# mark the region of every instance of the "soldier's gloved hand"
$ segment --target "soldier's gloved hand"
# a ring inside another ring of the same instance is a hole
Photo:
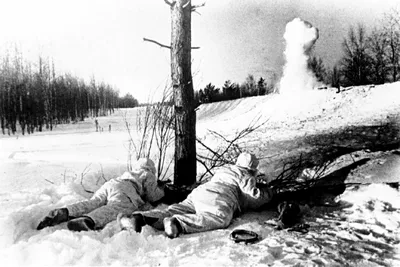
[[[57,209],[50,211],[48,215],[38,224],[37,229],[38,230],[40,230],[46,227],[52,226],[68,221],[69,217],[68,210],[67,208],[60,208],[62,209]]]

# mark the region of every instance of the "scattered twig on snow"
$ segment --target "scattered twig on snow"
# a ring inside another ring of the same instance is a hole
[[[90,169],[88,168],[92,165],[90,164],[88,165],[87,165],[84,169],[81,174],[81,178],[80,183],[84,191],[88,193],[94,193],[94,192],[87,189],[85,187],[83,184],[83,180],[85,175],[89,172]]]
[[[46,181],[52,184],[56,184],[55,183],[47,179],[43,179]]]
[[[97,186],[100,180],[101,177],[104,181],[105,182],[107,182],[107,179],[105,178],[103,168],[101,163],[100,165],[101,171],[100,175],[97,180],[96,183]]]

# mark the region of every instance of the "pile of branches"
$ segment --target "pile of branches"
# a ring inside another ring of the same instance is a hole
[[[316,166],[312,168],[305,168],[301,157],[289,167],[284,166],[282,171],[277,178],[268,183],[266,181],[264,174],[260,174],[257,180],[257,184],[260,186],[268,186],[278,193],[289,192],[293,192],[310,189],[320,182],[329,172],[333,168],[334,164],[334,160],[327,161],[320,165]]]
[[[237,132],[232,138],[228,138],[217,132],[212,130],[208,130],[209,135],[214,139],[217,140],[218,146],[213,148],[200,139],[196,138],[197,143],[202,147],[198,151],[202,150],[202,153],[197,152],[197,161],[205,168],[205,172],[198,177],[198,182],[202,183],[206,181],[213,176],[216,168],[223,166],[227,164],[234,164],[239,154],[245,150],[245,146],[243,144],[243,139],[251,134],[255,132],[268,122],[266,121],[262,121],[260,116],[252,120],[247,127]]]
[[[355,160],[360,151],[377,152],[389,151],[400,147],[400,125],[399,120],[390,118],[386,121],[378,125],[354,126],[349,126],[327,132],[324,132],[299,138],[295,140],[289,140],[275,144],[275,150],[285,150],[286,153],[276,156],[270,160],[271,169],[278,169],[279,173],[269,185],[274,187],[279,191],[293,191],[304,190],[315,186],[332,173],[344,167],[352,166],[357,162],[365,162]],[[343,160],[344,157],[351,160]]]

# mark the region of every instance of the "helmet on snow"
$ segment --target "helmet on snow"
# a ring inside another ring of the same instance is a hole
[[[257,169],[259,162],[255,155],[247,152],[242,152],[238,157],[236,161],[236,166],[237,166],[253,171],[257,171]]]

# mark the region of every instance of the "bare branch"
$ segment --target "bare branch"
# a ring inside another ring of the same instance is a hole
[[[149,39],[147,38],[143,38],[144,41],[146,41],[154,43],[160,46],[161,47],[171,49],[171,47],[160,43],[154,40]]]
[[[43,179],[46,181],[54,185],[54,182],[51,181],[47,179]]]
[[[154,40],[146,38],[143,38],[144,41],[151,42],[156,44],[160,46],[161,47],[171,49],[171,46],[168,46],[160,43]],[[200,49],[200,47],[191,47],[191,49]]]
[[[190,4],[191,0],[189,0],[181,7],[184,9]]]
[[[82,178],[87,174],[90,170],[91,163],[86,166],[85,167],[81,174]]]
[[[86,189],[83,183],[84,178],[86,174],[90,171],[90,168],[91,164],[88,164],[84,169],[81,174],[81,176],[80,183],[83,190],[88,193],[94,193],[93,191]]]
[[[191,10],[194,11],[198,8],[206,6],[205,5],[205,1],[203,4],[197,5],[192,5]]]
[[[135,152],[137,153],[138,150],[135,144],[135,142],[133,138],[127,116],[127,112],[126,111],[123,115],[123,119],[125,123],[125,126],[128,132],[129,136],[129,145],[128,152],[127,169],[130,170],[131,170],[132,165],[131,167],[132,151],[133,150],[132,147],[133,147]],[[137,158],[140,156],[136,155]]]
[[[220,140],[224,144],[213,149],[198,138],[196,138],[197,143],[204,149],[206,154],[197,154],[197,161],[205,168],[205,172],[200,176],[199,180],[201,181],[208,175],[213,175],[213,169],[220,167],[226,164],[233,164],[238,155],[242,152],[241,143],[244,138],[255,131],[268,122],[267,120],[260,122],[260,115],[251,120],[248,126],[235,134],[233,138],[227,138],[221,134],[217,132],[212,130],[208,130],[209,134]]]
[[[192,12],[196,13],[201,16],[201,12],[200,14],[197,10],[192,10]]]
[[[165,3],[172,7],[175,5],[176,1],[175,0],[171,2],[167,0],[164,0]]]
[[[174,131],[173,122],[174,124],[174,113],[173,108],[170,104],[172,96],[172,87],[168,84],[166,84],[162,97],[161,102],[146,105],[146,107],[137,111],[136,118],[136,126],[135,131],[137,135],[137,139],[133,140],[131,133],[133,132],[127,122],[126,115],[124,117],[126,128],[130,137],[129,143],[128,164],[129,169],[131,169],[130,158],[134,151],[136,153],[137,159],[141,157],[147,157],[149,158],[154,156],[156,161],[158,162],[157,173],[158,180],[168,179],[168,172],[173,161],[173,157],[170,162],[167,162],[167,151],[174,141],[173,135]],[[154,102],[149,98],[149,103]]]
[[[207,179],[208,177],[213,175],[213,173],[208,166],[206,162],[201,160],[202,159],[197,158],[197,161],[203,165],[206,170],[206,172],[201,175],[198,182],[202,183],[203,181],[204,183],[205,178]]]
[[[196,138],[196,141],[199,143],[205,148],[214,154],[219,154],[216,152],[212,149],[203,143],[200,139]]]
[[[100,165],[101,171],[101,175],[98,179],[96,183],[96,186],[99,182],[100,178],[101,178],[105,181],[103,182],[107,182],[107,180],[104,175],[104,171],[101,163]]]
[[[191,12],[194,12],[200,15],[201,15],[197,10],[197,8],[204,7],[205,5],[205,1],[203,4],[197,5],[192,5],[191,8]]]

